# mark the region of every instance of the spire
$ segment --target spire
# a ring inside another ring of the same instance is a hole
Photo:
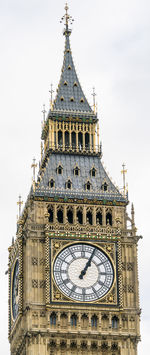
[[[60,80],[57,91],[57,94],[54,102],[53,111],[75,112],[84,113],[89,113],[95,115],[90,106],[84,94],[77,76],[76,71],[73,60],[72,55],[69,38],[71,34],[71,29],[69,29],[69,23],[72,24],[73,22],[72,16],[68,15],[68,5],[66,2],[65,9],[65,15],[62,17],[61,22],[65,22],[65,27],[63,33],[65,37],[65,44],[64,57],[61,77]]]

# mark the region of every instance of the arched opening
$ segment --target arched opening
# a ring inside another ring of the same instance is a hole
[[[62,131],[58,131],[58,145],[61,146],[62,146],[63,142],[62,135]]]
[[[114,316],[112,318],[112,328],[117,329],[118,327],[119,321],[118,317]]]
[[[83,135],[80,131],[78,134],[78,142],[79,150],[81,150],[83,145]]]
[[[50,324],[54,326],[56,325],[56,314],[54,311],[50,316]]]
[[[60,346],[60,347],[62,351],[65,350],[67,345],[65,341],[61,341]]]
[[[78,223],[81,224],[83,224],[83,215],[81,211],[78,211],[77,214]]]
[[[69,132],[67,130],[65,133],[65,147],[69,147]]]
[[[74,314],[70,316],[72,317],[70,319],[71,325],[72,327],[76,327],[77,325],[77,316],[78,315]]]
[[[85,189],[89,191],[91,190],[91,183],[88,181],[85,185]]]
[[[92,328],[97,328],[97,323],[98,319],[96,315],[93,315],[91,318],[91,324]]]
[[[63,211],[62,210],[58,210],[57,213],[57,219],[59,223],[63,223]]]
[[[80,170],[77,166],[74,170],[74,174],[75,176],[79,176],[79,170]]]
[[[96,215],[96,224],[98,224],[102,225],[102,213],[98,212]]]
[[[97,348],[98,348],[96,343],[93,342],[91,345],[91,347],[92,351],[97,353]]]
[[[89,210],[86,215],[87,217],[87,221],[91,226],[92,224],[92,214]]]
[[[66,188],[71,189],[72,185],[72,183],[69,179],[66,183]]]
[[[55,186],[55,182],[52,178],[49,182],[49,184],[48,184],[50,188],[53,188]]]
[[[111,225],[112,227],[112,214],[110,212],[106,214],[106,225]]]
[[[94,167],[91,171],[91,176],[94,177],[96,176],[96,169]]]
[[[107,191],[107,187],[108,187],[107,183],[105,182],[103,186],[104,186],[104,191]]]
[[[73,214],[72,210],[68,210],[67,213],[67,218],[69,223],[72,224],[73,224]]]
[[[72,148],[76,148],[76,133],[74,132],[73,131],[71,135],[72,141]]]
[[[49,222],[52,223],[53,221],[53,209],[51,208],[48,209],[49,217]]]
[[[57,169],[57,171],[58,175],[62,175],[62,173],[63,169],[61,165],[59,165]]]
[[[77,346],[76,342],[72,341],[74,342],[71,342],[70,347],[73,352],[73,353],[71,351],[71,354],[75,354],[74,353],[74,352],[77,348]]]
[[[85,147],[88,148],[89,148],[89,133],[85,133]]]
[[[85,350],[87,355],[87,346],[86,342],[82,342],[81,344],[81,348],[83,351],[84,352],[85,352]]]

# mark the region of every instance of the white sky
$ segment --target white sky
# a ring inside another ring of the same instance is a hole
[[[149,303],[150,282],[149,269],[149,257],[150,237],[148,232],[149,226],[149,186],[150,176],[149,155],[150,151],[149,137],[150,125],[149,121],[150,107],[149,103],[150,85],[150,0],[69,0],[70,13],[75,19],[71,39],[71,43],[74,60],[81,84],[88,99],[92,104],[92,86],[96,88],[100,126],[100,134],[103,145],[103,160],[115,182],[121,187],[122,179],[120,172],[122,163],[125,162],[128,170],[127,179],[129,187],[129,200],[134,203],[136,222],[138,233],[143,235],[144,239],[139,241],[139,270],[142,317],[141,327],[142,341],[139,346],[139,355],[149,355],[150,310]],[[0,325],[0,352],[4,355],[9,355],[9,345],[7,339],[7,276],[3,275],[7,268],[8,248],[16,231],[17,200],[20,192],[24,203],[30,188],[32,172],[30,167],[34,156],[39,160],[40,156],[41,110],[44,102],[48,111],[49,101],[49,92],[51,81],[56,89],[59,80],[63,57],[64,41],[62,34],[62,26],[59,22],[64,13],[64,1],[60,0],[0,0],[0,110],[1,114],[0,127],[0,142],[1,172],[0,178],[1,194],[0,202],[1,206],[1,243],[0,260],[1,264],[0,275],[1,288],[0,297],[1,310]]]

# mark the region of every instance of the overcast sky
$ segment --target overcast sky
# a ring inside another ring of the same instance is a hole
[[[149,158],[150,150],[149,136],[150,128],[150,71],[149,67],[150,59],[150,0],[69,0],[70,14],[75,18],[71,39],[71,45],[75,64],[80,81],[88,100],[92,105],[92,87],[95,86],[100,124],[100,135],[103,146],[103,161],[112,179],[122,188],[121,164],[125,161],[128,172],[126,177],[129,187],[129,200],[134,203],[136,225],[138,229],[138,234],[145,237],[139,241],[139,271],[142,318],[141,326],[142,342],[139,346],[139,355],[149,355],[150,341],[150,313],[149,298],[150,288],[149,261],[150,245],[149,224],[149,192],[150,170]],[[59,81],[63,57],[64,43],[62,32],[63,27],[60,20],[64,13],[64,0],[0,0],[0,134],[0,153],[1,173],[0,177],[1,195],[0,199],[1,209],[1,248],[0,252],[1,272],[1,283],[0,302],[1,306],[0,329],[0,352],[4,355],[9,355],[9,345],[7,339],[7,276],[3,275],[7,267],[8,254],[7,250],[16,231],[17,200],[20,192],[25,203],[30,188],[32,175],[31,165],[34,155],[39,162],[40,157],[41,113],[43,102],[49,110],[49,92],[51,81],[56,89]],[[128,209],[130,214],[131,202]]]

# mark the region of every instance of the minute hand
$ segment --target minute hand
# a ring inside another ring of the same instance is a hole
[[[91,261],[94,255],[96,249],[94,249],[90,257],[83,270],[82,270],[80,275],[79,276],[80,279],[83,279],[83,277],[86,273],[87,270],[90,265],[91,267]]]

